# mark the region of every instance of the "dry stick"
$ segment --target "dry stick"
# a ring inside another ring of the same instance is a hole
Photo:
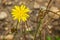
[[[41,21],[39,20],[37,29],[36,29],[33,40],[36,40],[37,31],[38,31]],[[38,15],[37,20],[38,22],[38,19],[40,15]],[[38,14],[42,11],[40,10]]]
[[[26,40],[26,32],[25,27],[25,23],[23,23],[22,28],[22,35],[24,39],[25,40]]]
[[[19,22],[17,20],[16,29],[16,33],[18,33],[18,29],[17,29]]]
[[[59,16],[60,16],[59,14],[56,13],[58,12],[55,12],[48,10],[46,11],[51,12]]]
[[[59,16],[60,16],[59,13],[58,15],[56,11],[56,13],[52,11],[48,10],[47,11],[55,14]],[[49,22],[48,20],[48,24],[47,22],[44,26],[46,25],[46,27],[49,23],[50,22],[51,22],[52,19],[55,19],[50,17],[51,20]],[[44,31],[44,33],[45,33],[45,32]]]
[[[48,3],[46,10],[46,15],[47,15],[49,11],[47,10],[50,8],[52,0],[50,0]],[[42,28],[48,25],[49,23],[52,19],[49,21],[44,25],[42,24],[43,25]],[[45,39],[47,37],[45,36],[44,36],[44,39],[41,40],[47,40]],[[45,33],[44,31],[42,35],[45,35],[45,34],[46,30]]]
[[[24,28],[24,36],[25,40],[27,39],[26,36],[26,30],[25,26],[28,26],[27,21],[26,21],[24,25],[25,25]]]
[[[52,1],[53,0],[49,0],[48,4],[46,9],[50,9],[48,8],[52,5],[50,5]]]
[[[41,31],[43,36],[44,34],[45,35],[45,33],[47,26],[50,22],[51,22],[52,18],[49,18],[48,15],[48,13],[43,20],[44,21],[41,26],[40,29],[43,29]],[[43,38],[40,40],[44,40],[45,40],[45,36],[44,37],[44,39]],[[44,32],[42,32],[43,30]],[[44,24],[44,22],[45,22],[45,23]],[[39,31],[40,31],[40,30],[39,29]]]
[[[18,31],[17,27],[18,27],[19,22],[17,21],[15,28],[16,26],[16,31],[15,29],[16,33],[14,35],[14,39],[16,34],[17,36]]]
[[[40,26],[45,29],[44,30],[42,34],[43,35],[44,35],[41,40],[47,40],[45,38],[46,38],[45,31],[46,33],[45,28],[49,21],[44,25],[42,24],[44,26]],[[45,14],[46,13],[44,16],[46,16],[48,13],[47,9],[49,9],[50,4],[52,1],[53,0],[49,0],[46,10]],[[44,19],[44,18],[43,17],[43,19]],[[41,28],[41,30],[42,30],[42,29]],[[44,38],[44,39],[43,39],[43,38]]]
[[[48,12],[48,11],[51,5],[52,0],[49,0],[48,4],[45,11],[46,11],[44,17]]]
[[[38,26],[36,33],[35,31],[34,39],[32,40],[36,40],[36,36],[39,31],[41,23],[40,25],[39,23],[39,28]],[[50,0],[46,9],[48,9],[49,6],[52,0]],[[47,10],[46,13],[48,13]],[[45,39],[44,38],[44,40],[45,40]]]
[[[24,35],[24,40],[26,40],[26,30],[25,30],[25,26],[24,26],[24,33],[23,34]],[[24,24],[25,25],[25,24]]]

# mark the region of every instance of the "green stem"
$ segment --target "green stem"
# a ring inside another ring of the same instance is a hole
[[[34,39],[32,40],[36,40],[36,36],[40,27],[41,23],[41,19],[38,24],[38,26],[36,30],[34,35]]]
[[[18,29],[17,29],[19,22],[17,20],[16,29],[16,33],[18,33]]]
[[[41,21],[40,16],[41,10],[39,10],[39,13],[37,14],[39,14],[37,18],[37,22],[39,20],[37,28],[35,32],[33,40],[36,40],[36,36],[40,26],[41,25]]]

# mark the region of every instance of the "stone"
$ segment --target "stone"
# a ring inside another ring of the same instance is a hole
[[[56,14],[52,17],[55,19],[59,19],[59,15],[56,15]]]
[[[50,10],[54,12],[58,12],[60,10],[58,8],[53,6],[53,7],[50,8]]]
[[[10,2],[6,2],[5,5],[12,5],[12,4],[11,0]]]
[[[5,26],[5,30],[8,30],[10,28],[6,27]]]
[[[38,3],[36,1],[34,4],[34,8],[39,8],[40,7]]]
[[[36,0],[36,2],[40,2],[39,3],[43,2],[43,0]]]
[[[5,39],[10,40],[12,40],[14,36],[11,34],[10,34],[6,36]]]
[[[54,25],[58,25],[59,24],[58,21],[59,20],[55,21],[51,24]]]
[[[50,12],[49,11],[48,16],[52,18],[54,15],[55,14]]]
[[[0,13],[0,20],[2,20],[6,18],[7,17],[7,13],[3,11],[1,12]]]
[[[0,0],[0,4],[1,4],[1,0]]]
[[[43,10],[42,11],[46,10],[46,7],[44,6],[39,7]]]
[[[52,25],[48,25],[48,27],[50,30],[53,26]]]
[[[3,39],[5,37],[2,35],[0,35],[0,39]]]
[[[60,12],[58,12],[57,13],[60,17]]]
[[[29,27],[30,28],[26,28],[26,31],[30,31],[33,30]]]
[[[52,18],[55,19],[59,19],[59,15],[55,14],[50,12],[48,15]]]

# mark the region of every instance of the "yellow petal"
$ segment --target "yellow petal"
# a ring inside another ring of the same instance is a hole
[[[22,21],[26,22],[24,21],[28,20],[24,17],[22,17]]]
[[[11,13],[14,18],[12,19],[17,20],[20,22],[21,20],[25,22],[26,20],[27,22],[27,18],[30,16],[26,13],[30,11],[29,8],[28,8],[24,5],[20,5],[22,6],[15,6],[15,8],[14,10],[13,8]]]
[[[16,20],[18,18],[14,17],[13,20]]]
[[[15,8],[17,11],[20,10],[19,6],[15,6]]]
[[[21,10],[23,10],[27,7],[23,5],[21,5],[20,9],[21,7]]]
[[[21,20],[19,17],[18,19],[19,23]]]
[[[12,9],[12,11],[17,11],[14,9]]]
[[[27,14],[24,15],[27,17],[29,17],[29,15]]]
[[[30,9],[28,8],[26,8],[24,12],[30,12]]]

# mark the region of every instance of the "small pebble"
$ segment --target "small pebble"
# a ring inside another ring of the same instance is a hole
[[[52,18],[57,19],[59,18],[59,15],[55,14],[50,12],[48,15]]]
[[[11,34],[10,34],[6,36],[5,39],[10,40],[12,40],[14,36]]]
[[[51,24],[54,25],[58,25],[59,24],[58,21],[59,20],[55,21]]]
[[[51,7],[51,9],[50,10],[54,12],[58,12],[60,10],[56,7]]]
[[[57,12],[58,15],[60,15],[60,12]]]
[[[29,28],[26,28],[26,31],[31,31],[33,29]]]
[[[6,18],[7,17],[7,13],[3,11],[1,12],[0,13],[0,20],[2,20]]]
[[[52,31],[49,31],[49,33],[52,33]]]
[[[0,0],[0,4],[1,4],[1,0]]]
[[[5,5],[12,5],[12,2],[6,2]]]
[[[38,3],[35,2],[34,7],[35,8],[39,8],[40,7]]]
[[[55,14],[50,12],[49,11],[48,16],[53,17],[54,15]]]
[[[59,19],[59,15],[54,14],[56,15],[52,17],[55,19]]]
[[[6,27],[5,26],[5,30],[8,30],[10,28]]]
[[[54,26],[49,25],[48,24],[48,28],[50,29]]]
[[[4,37],[4,35],[0,35],[0,39],[3,39]]]
[[[44,6],[39,7],[43,10],[42,11],[46,10],[46,7]]]
[[[43,0],[36,0],[37,3],[39,3],[43,2]]]

